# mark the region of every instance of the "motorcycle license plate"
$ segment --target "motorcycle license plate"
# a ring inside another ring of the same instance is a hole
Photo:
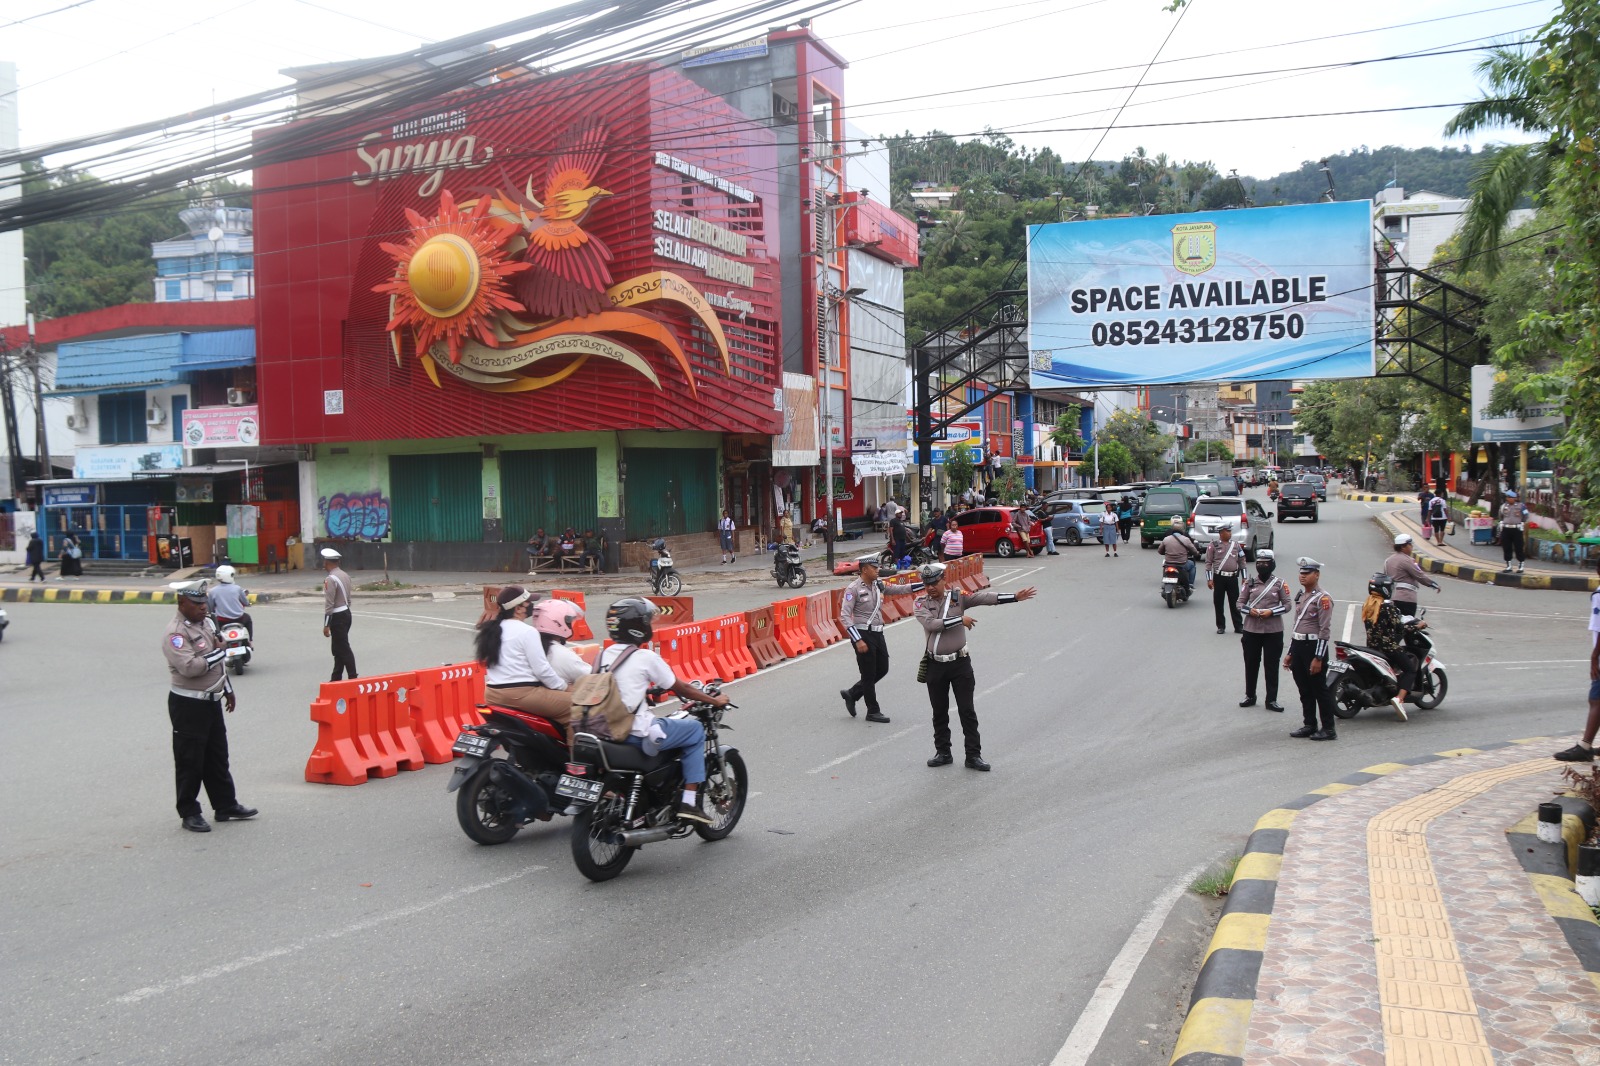
[[[599,800],[603,787],[603,782],[563,774],[559,780],[555,790],[557,795],[567,798],[590,803]]]
[[[470,733],[461,733],[452,747],[452,751],[457,754],[466,756],[483,757],[491,750],[492,743],[489,738]]]

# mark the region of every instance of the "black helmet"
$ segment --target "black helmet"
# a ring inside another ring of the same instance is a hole
[[[650,547],[654,550],[660,552],[665,551],[667,546],[664,538],[658,538],[651,542]]]
[[[613,641],[624,644],[643,645],[652,638],[652,619],[658,612],[657,606],[644,598],[630,597],[614,602],[606,611],[605,622],[608,634]]]
[[[1369,593],[1379,595],[1386,599],[1391,598],[1394,587],[1394,579],[1386,573],[1376,573],[1369,579],[1368,588]]]

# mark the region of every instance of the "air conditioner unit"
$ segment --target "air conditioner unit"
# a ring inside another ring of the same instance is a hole
[[[146,421],[147,425],[156,426],[164,425],[167,418],[166,411],[157,403],[153,402],[147,407],[146,416]]]
[[[69,429],[79,430],[88,428],[89,420],[85,402],[81,397],[74,397],[71,402],[71,410],[67,418],[66,423]]]
[[[227,404],[231,406],[242,406],[250,403],[250,397],[247,390],[231,388],[227,390]]]
[[[76,414],[69,414],[66,420],[66,424],[69,429],[77,430],[87,428],[86,420],[80,417]]]

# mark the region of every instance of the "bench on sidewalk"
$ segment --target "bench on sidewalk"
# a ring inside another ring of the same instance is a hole
[[[599,572],[598,560],[592,556],[586,559],[578,554],[556,556],[544,555],[528,555],[529,574],[540,573],[582,573],[591,574]]]

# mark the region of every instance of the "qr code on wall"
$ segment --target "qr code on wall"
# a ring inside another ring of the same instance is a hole
[[[344,395],[343,390],[324,390],[324,415],[339,415],[344,413]]]

